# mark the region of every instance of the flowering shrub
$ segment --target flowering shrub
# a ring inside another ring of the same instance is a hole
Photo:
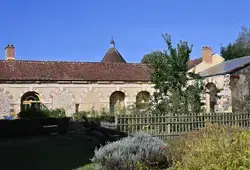
[[[140,133],[132,137],[127,137],[115,142],[110,143],[100,148],[95,150],[95,154],[92,160],[92,162],[96,163],[100,165],[105,169],[118,169],[122,170],[131,169],[147,169],[147,168],[151,169],[157,167],[163,166],[167,167],[168,160],[166,154],[166,149],[164,149],[165,142],[160,139],[146,134]]]
[[[219,125],[213,124],[209,124],[202,130],[197,132],[193,132],[189,133],[183,137],[170,143],[169,154],[170,158],[173,162],[171,169],[193,170],[208,169],[230,169],[234,170],[239,169],[250,169],[250,130],[245,130],[239,129],[235,127],[230,127]]]

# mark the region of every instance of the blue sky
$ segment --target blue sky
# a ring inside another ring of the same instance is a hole
[[[55,60],[78,61],[100,61],[109,47],[109,42],[112,35],[116,43],[116,46],[127,62],[140,62],[143,55],[152,51],[165,49],[165,45],[162,39],[161,34],[166,32],[172,35],[174,45],[180,40],[184,40],[194,45],[193,52],[190,58],[196,58],[200,56],[202,46],[208,45],[213,48],[214,53],[219,53],[220,44],[226,44],[231,41],[234,41],[242,25],[250,25],[250,0],[212,0],[208,1],[192,0],[129,0],[124,1],[112,0],[9,0],[1,1],[0,8],[0,24],[1,22],[0,34],[0,58],[4,60],[4,47],[8,44],[14,44],[16,48],[16,58],[20,60]]]

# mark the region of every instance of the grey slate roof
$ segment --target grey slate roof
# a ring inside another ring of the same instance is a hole
[[[226,61],[223,62],[210,68],[203,71],[198,74],[203,77],[208,77],[218,75],[222,75],[231,73],[235,70],[245,66],[249,64],[250,64],[250,56],[246,56],[246,57],[239,58]]]

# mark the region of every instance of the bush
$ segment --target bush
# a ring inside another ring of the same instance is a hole
[[[87,117],[88,112],[82,111],[81,112],[77,112],[73,114],[73,118],[76,120],[82,120],[82,117]]]
[[[73,114],[73,118],[76,120],[82,120],[82,117],[86,117],[89,119],[87,120],[93,121],[97,123],[100,123],[101,121],[110,122],[115,122],[115,116],[111,114],[109,114],[103,113],[103,114],[96,111],[80,111],[82,112],[78,112]]]
[[[179,139],[172,141],[172,143],[169,143],[169,156],[173,163],[172,169],[194,170],[207,169],[250,169],[250,131],[246,130],[239,129],[235,127],[231,127],[213,124],[208,124],[205,128],[200,131],[190,133],[186,135]]]
[[[115,116],[98,116],[96,117],[90,117],[87,119],[97,122],[102,122],[100,121],[107,122],[115,122]]]
[[[44,112],[40,111],[26,110],[27,111],[23,111],[18,114],[18,117],[22,119],[26,119],[39,118],[45,118],[46,116],[46,114]]]
[[[18,116],[20,118],[25,119],[42,118],[47,118],[52,117],[57,118],[66,117],[66,114],[64,109],[62,108],[57,108],[59,109],[49,110],[41,110],[39,111],[30,109],[19,113]]]
[[[75,169],[76,170],[102,170],[102,168],[97,164],[90,163],[92,164],[88,164],[82,167]]]
[[[45,117],[53,117],[57,118],[66,117],[66,113],[64,109],[62,108],[56,108],[58,109],[50,110],[45,110],[41,111],[47,116]]]
[[[141,168],[145,169],[150,167],[150,169],[158,167],[162,165],[167,166],[166,162],[168,162],[166,152],[163,148],[165,143],[158,138],[149,136],[150,135],[140,133],[132,137],[127,137],[115,142],[110,143],[100,148],[95,150],[95,154],[92,160],[92,162],[96,163],[100,165],[105,169],[118,169],[122,170],[129,169],[141,169]]]

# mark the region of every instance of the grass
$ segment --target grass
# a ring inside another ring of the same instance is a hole
[[[94,142],[82,137],[55,136],[54,136],[42,136],[38,137],[28,137],[20,139],[0,139],[0,151],[1,155],[0,158],[1,162],[0,169],[9,170],[15,170],[19,169],[30,170],[69,170],[76,169],[85,165],[86,164],[91,163],[89,159],[93,157],[94,153]]]

